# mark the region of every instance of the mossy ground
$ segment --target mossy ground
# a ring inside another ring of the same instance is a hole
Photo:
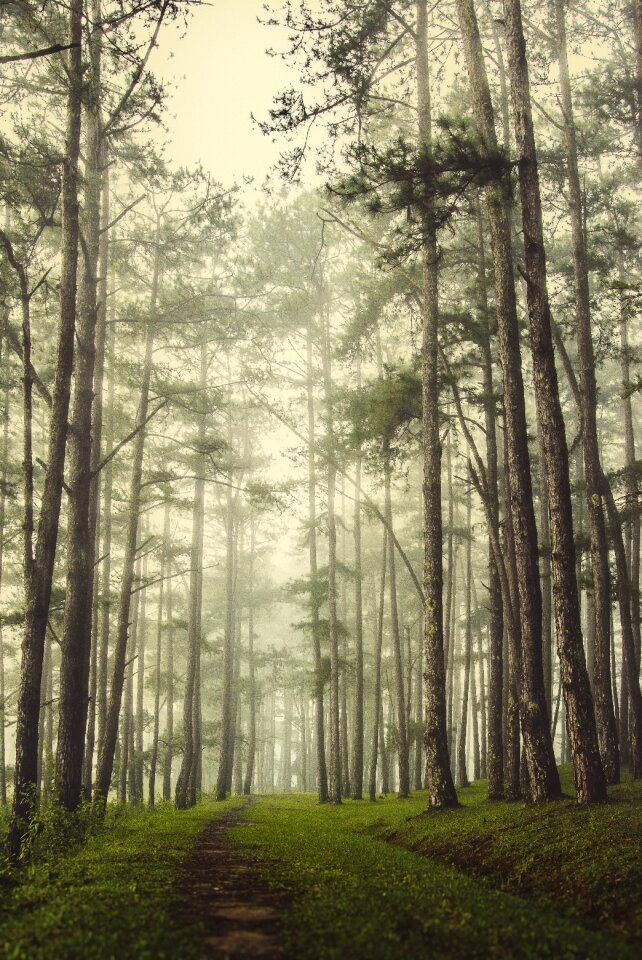
[[[460,792],[460,810],[423,816],[426,795],[418,793],[405,802],[389,796],[375,803],[347,801],[339,807],[320,806],[313,795],[259,797],[244,815],[248,822],[230,832],[230,841],[252,858],[269,883],[285,893],[281,933],[287,956],[297,960],[459,958],[591,958],[624,960],[638,956],[642,937],[641,894],[642,784],[625,783],[611,790],[611,802],[584,811],[570,799],[538,808],[517,804],[488,804],[483,781]],[[192,848],[207,825],[242,801],[234,800],[219,805],[207,800],[191,811],[179,812],[164,804],[153,813],[129,811],[114,816],[82,846],[40,857],[16,878],[7,876],[0,891],[0,958],[58,960],[125,958],[191,960],[201,957],[203,924],[180,925],[176,908],[179,884]]]

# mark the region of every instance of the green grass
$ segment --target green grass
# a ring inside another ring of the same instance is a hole
[[[125,960],[147,960],[152,958],[201,957],[199,929],[179,929],[172,915],[177,893],[174,887],[182,872],[190,849],[205,826],[241,802],[237,799],[223,803],[204,803],[188,811],[177,812],[171,805],[160,805],[154,813],[128,811],[100,829],[85,845],[61,856],[54,856],[22,871],[17,884],[5,882],[0,893],[0,957],[7,960]]]
[[[489,885],[550,904],[568,916],[577,919],[586,926],[642,944],[642,783],[626,778],[622,784],[609,790],[610,803],[579,809],[573,799],[537,806],[486,802],[486,782],[482,781],[460,791],[461,809],[445,815],[411,820],[383,830],[383,835],[411,850],[453,865],[468,874],[485,880]],[[571,769],[562,769],[563,786],[572,794]]]
[[[289,895],[283,899],[282,934],[288,957],[298,960],[419,960],[423,958],[558,958],[562,960],[626,960],[638,956],[642,933],[640,840],[642,785],[627,783],[611,790],[612,802],[584,810],[569,799],[537,808],[518,804],[488,804],[482,781],[460,792],[460,810],[424,815],[426,797],[422,792],[403,802],[391,796],[375,803],[346,801],[341,807],[319,806],[314,795],[259,797],[245,815],[249,822],[231,832],[232,841],[260,861],[267,882]],[[83,845],[75,845],[65,853],[42,831],[35,861],[16,876],[0,872],[0,958],[10,960],[130,960],[201,960],[205,924],[181,926],[176,918],[177,889],[194,843],[207,824],[243,802],[238,798],[219,805],[208,800],[190,811],[177,812],[168,803],[153,813],[111,810],[108,822]],[[563,771],[569,793],[568,771]]]
[[[250,810],[251,823],[234,831],[234,842],[271,862],[264,873],[268,881],[291,895],[282,930],[289,956],[302,960],[330,960],[349,957],[377,960],[416,960],[421,957],[590,958],[621,960],[639,955],[620,933],[619,920],[606,933],[587,929],[586,924],[597,920],[593,904],[581,903],[589,890],[598,897],[598,914],[617,898],[625,899],[632,912],[639,898],[631,829],[640,807],[633,804],[630,790],[619,790],[627,798],[589,811],[577,810],[572,800],[537,810],[519,805],[489,805],[483,801],[483,783],[461,793],[464,803],[462,810],[418,817],[425,808],[425,797],[419,793],[407,802],[388,797],[376,803],[347,801],[340,807],[320,807],[313,796],[265,797]],[[468,848],[467,870],[484,862],[485,851],[481,843],[498,834],[492,870],[477,870],[489,878],[483,883],[442,861],[452,857],[455,850]],[[537,900],[515,894],[528,894],[533,877],[538,875]],[[499,890],[502,864],[510,868],[511,875]],[[551,857],[558,859],[556,871],[550,868]]]

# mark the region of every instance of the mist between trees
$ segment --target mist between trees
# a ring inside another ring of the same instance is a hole
[[[153,73],[155,48],[190,4],[71,0],[71,4],[12,3],[2,41],[0,173],[1,447],[0,506],[0,801],[11,806],[9,846],[18,859],[38,810],[115,803],[193,805],[204,790],[222,800],[231,793],[316,791],[322,803],[425,788],[430,809],[457,805],[456,785],[487,777],[489,798],[545,801],[561,795],[557,762],[573,763],[578,803],[602,801],[624,767],[642,773],[637,429],[640,280],[639,176],[642,159],[642,4],[475,2],[318,3],[265,14],[290,32],[293,88],[278,95],[264,133],[283,137],[282,185],[219,184],[215,170],[177,168],[158,145],[166,92]],[[310,187],[315,162],[328,186]]]

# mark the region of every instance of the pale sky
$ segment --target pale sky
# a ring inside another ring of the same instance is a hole
[[[264,17],[263,0],[212,0],[211,5],[194,8],[185,36],[174,26],[164,28],[149,66],[155,74],[174,87],[164,119],[170,134],[169,157],[178,165],[192,165],[200,161],[215,178],[227,184],[246,175],[252,176],[260,184],[286,144],[273,144],[250,119],[252,113],[259,118],[266,118],[274,95],[284,87],[297,85],[297,72],[278,59],[265,54],[266,47],[285,49],[287,42],[286,30],[257,24],[257,15]]]

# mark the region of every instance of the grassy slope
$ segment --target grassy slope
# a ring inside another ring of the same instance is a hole
[[[191,847],[206,824],[240,803],[235,800],[221,804],[205,803],[189,811],[178,812],[168,805],[162,805],[153,813],[128,813],[118,818],[90,839],[86,845],[49,863],[40,863],[23,876],[20,884],[13,888],[5,884],[0,893],[0,957],[7,960],[112,960],[197,957],[195,929],[179,931],[172,920],[171,913],[176,895],[173,889]]]
[[[251,811],[251,824],[234,832],[236,842],[270,861],[267,878],[292,893],[292,906],[285,919],[284,934],[290,955],[302,960],[350,957],[381,960],[416,960],[420,957],[491,957],[624,958],[638,956],[636,949],[616,932],[623,927],[623,916],[636,914],[639,931],[639,853],[635,856],[632,835],[639,826],[639,787],[636,806],[627,799],[589,811],[577,810],[571,800],[536,810],[519,805],[490,805],[483,802],[483,785],[462,792],[465,805],[459,812],[407,819],[423,812],[426,800],[420,794],[403,803],[391,797],[376,804],[347,802],[340,808],[320,807],[312,796],[263,798]],[[486,874],[491,882],[483,884],[441,861],[459,857],[467,870]],[[602,923],[603,933],[586,929],[617,902],[624,906],[615,918]],[[401,843],[440,859],[432,859],[402,847]],[[537,901],[514,895],[537,891]],[[630,798],[630,789],[614,791]],[[597,910],[588,900],[596,897]],[[488,869],[483,866],[490,850]],[[395,844],[384,842],[393,835]]]
[[[570,799],[540,807],[485,802],[486,783],[480,782],[460,791],[461,809],[446,816],[423,817],[384,831],[384,835],[407,848],[452,864],[470,875],[483,878],[493,886],[553,904],[567,915],[578,919],[585,925],[642,944],[642,783],[629,781],[609,790],[610,804],[581,809]],[[568,793],[572,793],[571,770],[562,769],[563,783]]]

